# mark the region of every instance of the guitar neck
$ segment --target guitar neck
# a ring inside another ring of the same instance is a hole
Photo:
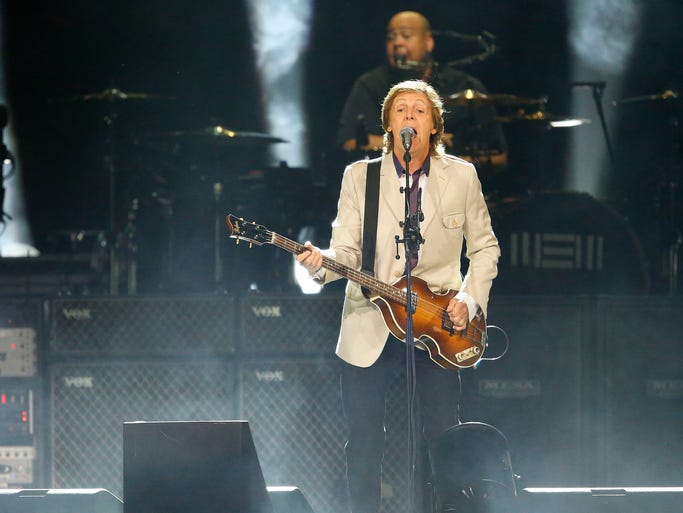
[[[380,281],[375,278],[355,269],[338,262],[330,257],[323,256],[322,268],[333,272],[371,291],[387,297],[400,304],[406,305],[406,297],[405,292],[393,286]],[[276,233],[273,231],[272,244],[295,255],[300,254],[307,250],[305,246]]]

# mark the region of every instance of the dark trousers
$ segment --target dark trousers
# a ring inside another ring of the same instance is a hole
[[[405,374],[406,364],[406,346],[391,335],[378,361],[366,369],[343,363],[341,374],[341,387],[343,406],[348,428],[348,439],[345,448],[350,506],[352,513],[378,513],[380,505],[381,472],[385,438],[384,422],[386,393],[391,378],[397,370]],[[458,423],[458,405],[460,390],[460,377],[458,371],[442,369],[430,360],[427,352],[415,349],[416,375],[415,385],[417,398],[416,423],[420,428],[418,435],[421,449],[417,454],[416,465],[421,468],[421,462],[428,461],[428,450],[441,432]],[[430,513],[427,504],[431,495],[427,482],[431,476],[430,465],[425,465],[427,470],[415,474],[424,486],[422,499],[415,502],[424,513]],[[406,476],[410,470],[406,467]]]

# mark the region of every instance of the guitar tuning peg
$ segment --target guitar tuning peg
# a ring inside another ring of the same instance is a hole
[[[239,245],[240,240],[238,237],[235,242],[236,242],[236,245]]]
[[[253,243],[250,242],[249,245],[249,249],[252,249],[253,247]]]

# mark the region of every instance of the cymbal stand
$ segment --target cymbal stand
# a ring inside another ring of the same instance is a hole
[[[614,152],[606,123],[602,102],[602,98],[606,84],[605,82],[599,81],[593,82],[576,82],[572,84],[577,87],[591,87],[593,98],[601,125],[610,163],[611,170],[615,171],[616,169]]]
[[[222,253],[223,229],[223,213],[221,209],[221,202],[223,194],[223,185],[220,181],[216,181],[213,185],[214,201],[214,278],[215,292],[224,292],[223,287],[223,257]]]
[[[132,199],[130,207],[125,214],[126,219],[119,219],[120,213],[117,208],[119,197],[119,171],[117,167],[118,139],[118,125],[119,115],[112,100],[110,109],[103,119],[107,130],[106,145],[106,153],[104,157],[104,165],[108,180],[108,236],[109,276],[109,295],[117,295],[121,292],[120,288],[125,275],[126,294],[133,295],[137,292],[137,212],[139,208],[137,197]]]
[[[670,296],[678,295],[680,251],[683,244],[683,224],[680,218],[681,214],[680,201],[681,155],[680,135],[680,123],[676,109],[676,103],[672,102],[670,107],[669,126],[671,134],[671,151],[669,159],[669,175],[666,180],[665,189],[668,213],[667,228],[667,266],[668,292]]]
[[[117,197],[116,188],[117,184],[116,153],[116,135],[115,131],[118,114],[112,104],[112,107],[109,113],[103,117],[107,129],[106,148],[106,153],[104,157],[104,164],[108,179],[108,233],[107,238],[108,242],[109,264],[109,295],[117,295],[119,292],[119,284],[120,272],[117,249],[118,243],[117,237],[118,225],[116,218],[116,205]]]

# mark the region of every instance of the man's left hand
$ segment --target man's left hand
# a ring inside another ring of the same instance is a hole
[[[459,299],[453,298],[450,301],[446,310],[449,316],[449,319],[453,322],[454,328],[458,331],[464,330],[469,319],[469,313],[468,308],[465,302]]]

